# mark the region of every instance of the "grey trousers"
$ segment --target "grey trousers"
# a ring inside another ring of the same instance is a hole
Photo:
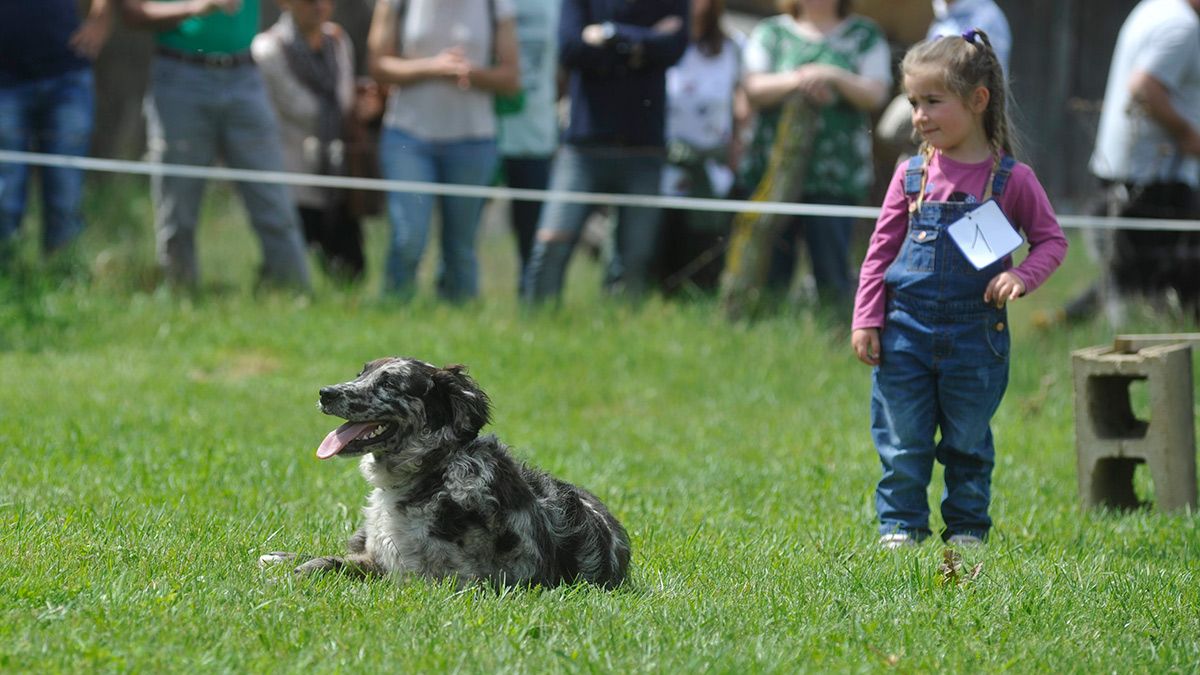
[[[254,64],[225,68],[212,68],[186,63],[159,56],[153,61],[150,86],[145,103],[149,149],[152,161],[174,164],[209,166],[219,157],[230,167],[241,169],[283,171],[283,160],[276,118],[259,72]],[[302,232],[291,193],[286,185],[239,181],[237,188],[262,247],[262,282],[307,290],[311,286]],[[193,288],[199,281],[195,234],[205,181],[197,178],[156,175],[152,177],[158,255],[170,281]]]

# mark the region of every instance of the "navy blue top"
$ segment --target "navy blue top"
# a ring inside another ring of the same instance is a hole
[[[0,0],[0,86],[55,76],[90,66],[90,61],[72,51],[68,44],[69,37],[78,29],[81,23],[75,0]]]
[[[568,93],[570,97],[570,118],[564,141],[568,144],[633,147],[663,147],[665,143],[665,71],[683,56],[689,41],[689,9],[687,0],[564,0],[559,27],[560,63],[568,70]],[[611,40],[601,47],[588,46],[581,40],[584,26],[612,22],[615,31]],[[667,16],[677,16],[683,21],[681,29],[666,36],[650,28]]]

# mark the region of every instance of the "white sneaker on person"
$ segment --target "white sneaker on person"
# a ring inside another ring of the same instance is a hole
[[[953,546],[968,547],[981,546],[985,543],[982,538],[969,534],[956,534],[949,537],[946,542],[949,545]]]
[[[912,535],[902,532],[893,532],[881,536],[878,541],[879,546],[888,550],[895,550],[903,548],[915,547],[918,542]]]

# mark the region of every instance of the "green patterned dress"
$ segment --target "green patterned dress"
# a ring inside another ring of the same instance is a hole
[[[821,201],[825,199],[861,203],[868,195],[873,176],[869,115],[835,93],[834,102],[820,109],[815,136],[805,169],[801,173],[804,183],[800,191],[806,201]],[[770,60],[770,72],[784,72],[809,63],[830,64],[860,74],[860,65],[865,55],[887,43],[881,29],[869,19],[853,16],[846,19],[835,32],[821,40],[815,40],[797,31],[792,16],[778,15],[761,21],[750,36],[750,45],[765,51]],[[778,106],[760,111],[754,137],[746,159],[743,175],[745,185],[756,186],[764,174],[775,139],[780,111]]]

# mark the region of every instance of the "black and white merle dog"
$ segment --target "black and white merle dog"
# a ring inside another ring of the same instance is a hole
[[[360,471],[373,487],[364,510],[365,522],[349,541],[349,556],[311,558],[294,569],[297,574],[336,570],[362,575],[420,575],[436,578],[453,578],[463,584],[481,580],[504,585],[524,584],[550,586],[582,580],[610,589],[623,582],[630,558],[630,545],[624,528],[592,493],[517,462],[494,436],[479,437],[479,430],[490,421],[490,400],[460,366],[438,367],[415,359],[385,358],[368,363],[356,379],[320,389],[319,407],[324,413],[348,420],[328,435],[317,450],[318,458],[360,456]],[[295,553],[271,553],[259,559],[263,565],[296,560]]]

